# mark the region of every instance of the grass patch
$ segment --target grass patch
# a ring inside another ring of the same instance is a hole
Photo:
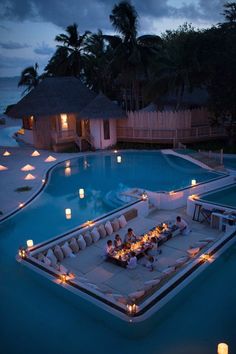
[[[17,192],[26,192],[31,190],[33,188],[29,186],[22,186],[24,187],[19,187],[16,189],[14,190]]]

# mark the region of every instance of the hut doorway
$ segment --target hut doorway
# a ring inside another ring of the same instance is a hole
[[[81,137],[86,138],[90,136],[90,124],[89,120],[76,120],[76,132],[79,137]]]

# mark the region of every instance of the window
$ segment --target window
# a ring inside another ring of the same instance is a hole
[[[109,140],[110,138],[110,127],[109,120],[103,120],[103,124],[104,136],[104,140]]]
[[[33,128],[34,116],[29,116],[31,117],[24,117],[23,120],[23,128],[27,130],[32,130]]]
[[[67,114],[60,114],[61,122],[61,130],[66,131],[64,130],[68,130],[68,119]]]

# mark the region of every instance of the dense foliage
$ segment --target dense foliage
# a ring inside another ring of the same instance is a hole
[[[197,88],[206,92],[208,97],[207,104],[214,124],[223,124],[227,129],[232,143],[235,136],[236,114],[236,2],[227,2],[223,8],[224,22],[205,30],[194,29],[191,25],[185,24],[176,30],[166,32],[160,37],[156,35],[146,35],[138,36],[139,17],[135,9],[128,1],[123,1],[113,7],[110,20],[116,35],[106,35],[100,30],[96,33],[86,32],[80,36],[76,23],[67,27],[65,32],[56,36],[57,49],[47,65],[41,78],[48,76],[73,76],[80,77],[89,87],[98,92],[102,92],[112,99],[116,100],[122,104],[125,109],[139,109],[152,102],[158,103],[163,96],[170,94],[176,96],[176,109],[181,103],[185,92],[191,92]],[[39,79],[36,68],[32,67],[24,70],[19,84],[27,86],[29,90],[37,85]]]

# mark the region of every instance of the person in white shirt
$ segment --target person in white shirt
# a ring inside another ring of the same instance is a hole
[[[176,223],[175,223],[178,228],[180,232],[180,234],[185,235],[187,235],[190,231],[190,230],[186,221],[184,220],[179,216],[177,216],[176,219]]]
[[[130,269],[135,269],[137,266],[137,258],[135,252],[131,252],[131,254],[130,258],[127,263],[127,268]]]
[[[137,241],[137,237],[136,237],[132,228],[129,228],[127,234],[126,234],[124,239],[124,243],[130,243],[135,242]]]
[[[112,241],[113,240],[108,240],[106,245],[105,247],[104,254],[105,256],[112,255],[112,254],[114,251],[114,247]]]
[[[114,245],[116,250],[121,249],[122,244],[122,240],[119,234],[116,234],[115,236]]]

